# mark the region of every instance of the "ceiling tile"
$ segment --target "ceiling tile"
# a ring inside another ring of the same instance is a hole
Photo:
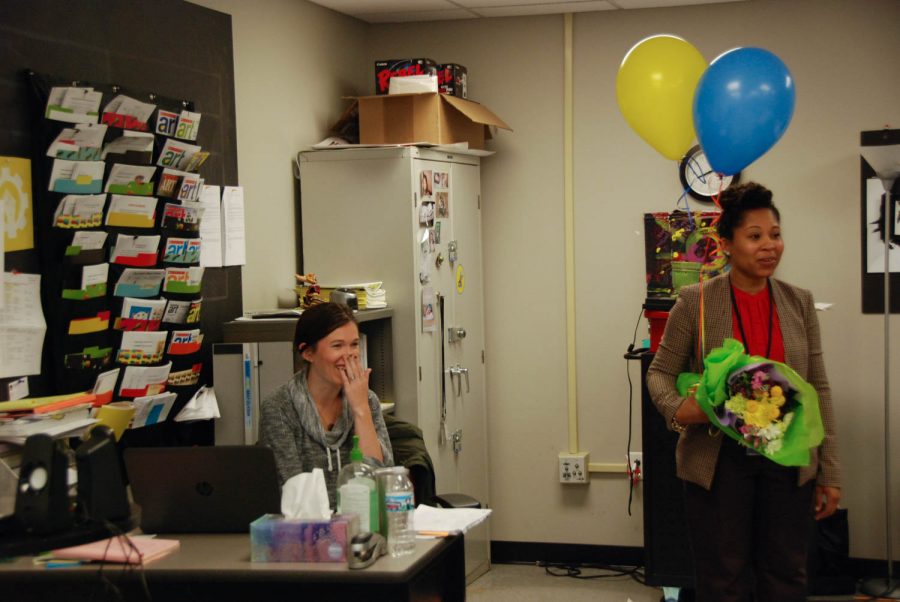
[[[711,4],[731,2],[746,1],[747,0],[613,0],[617,6],[623,9],[634,9],[657,8],[692,5]]]
[[[498,17],[555,14],[610,10],[617,8],[605,0],[595,0],[559,2],[549,3],[545,0],[539,3],[524,5],[511,5],[491,7],[474,6],[472,10],[482,17]],[[483,0],[471,0],[480,4]]]
[[[454,9],[450,10],[416,11],[366,13],[359,13],[352,16],[370,23],[386,23],[419,22],[442,20],[472,19],[480,16],[466,9]]]
[[[314,3],[336,11],[355,16],[385,13],[404,13],[410,11],[422,12],[426,11],[455,9],[459,7],[445,0],[312,0]]]
[[[550,5],[569,4],[592,3],[592,0],[449,0],[453,3],[463,7],[479,9],[482,8],[513,8],[526,7],[530,5]]]

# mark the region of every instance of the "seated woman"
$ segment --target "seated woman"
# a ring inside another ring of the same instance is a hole
[[[341,467],[348,463],[354,434],[359,437],[359,446],[368,463],[376,467],[393,465],[392,451],[377,395],[367,387],[371,369],[362,369],[359,359],[359,329],[352,312],[347,306],[333,303],[324,303],[305,310],[297,321],[294,343],[301,359],[300,369],[289,382],[277,389],[262,402],[260,410],[260,443],[274,450],[277,467],[282,484],[292,476],[318,467],[324,470],[330,506],[336,507],[336,484]]]

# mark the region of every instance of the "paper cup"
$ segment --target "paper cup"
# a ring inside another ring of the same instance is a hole
[[[105,425],[111,428],[114,432],[116,441],[120,440],[124,432],[128,427],[135,413],[135,408],[133,402],[123,401],[109,403],[102,406],[98,409],[96,416],[98,420],[97,424]]]

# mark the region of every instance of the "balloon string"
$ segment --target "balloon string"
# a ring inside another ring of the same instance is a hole
[[[704,368],[703,357],[703,353],[705,350],[705,314],[704,291],[705,272],[701,269],[700,272],[700,292],[699,327],[700,337],[697,353],[699,368],[699,372],[702,373]],[[721,208],[720,197],[723,190],[723,180],[720,173],[719,178],[719,191],[711,198],[719,211],[712,219],[709,227],[714,228],[720,220],[722,207]],[[703,258],[705,265],[710,258],[712,240],[711,237],[706,237],[706,241]]]

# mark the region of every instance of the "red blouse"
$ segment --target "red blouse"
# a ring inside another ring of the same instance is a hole
[[[733,338],[744,343],[746,352],[751,355],[764,356],[768,345],[770,295],[767,287],[757,293],[751,294],[732,286],[732,291],[748,341],[743,341],[738,315],[732,310],[733,327],[732,332]],[[784,347],[778,314],[777,305],[773,312],[771,351],[768,359],[785,363]]]

